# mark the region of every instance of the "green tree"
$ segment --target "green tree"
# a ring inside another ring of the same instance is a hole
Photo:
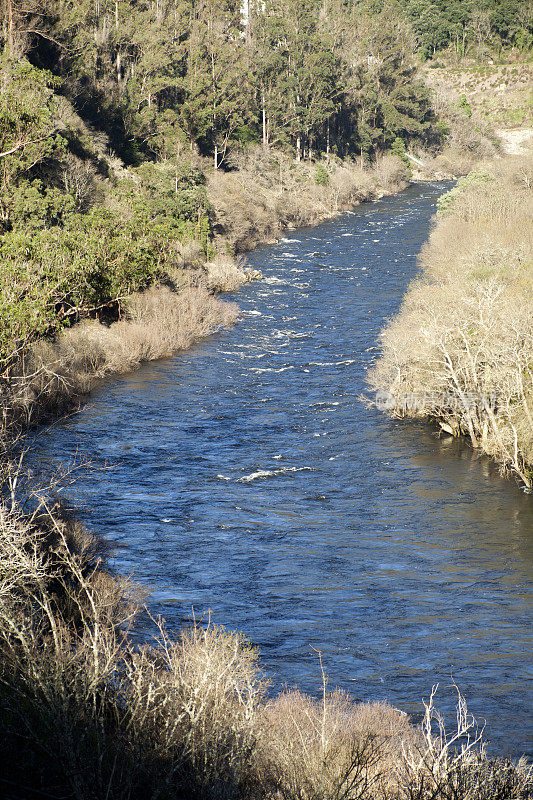
[[[54,155],[58,155],[66,144],[58,133],[54,112],[55,100],[51,87],[55,82],[51,74],[35,68],[26,59],[14,60],[5,47],[0,56],[0,222],[4,228],[9,225],[13,210],[14,193],[18,183],[22,178],[29,180],[41,164]]]
[[[361,155],[389,148],[398,135],[405,141],[415,138],[423,140],[429,130],[433,120],[428,91],[417,77],[412,57],[413,47],[412,34],[407,24],[392,5],[386,5],[379,14],[360,16],[348,42],[345,58],[350,67],[347,88],[349,98],[354,107],[356,143]]]

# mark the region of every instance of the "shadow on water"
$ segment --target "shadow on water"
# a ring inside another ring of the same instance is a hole
[[[258,647],[276,688],[291,684],[316,694],[321,680],[315,647],[321,650],[331,685],[338,685],[362,700],[388,699],[396,706],[415,714],[434,683],[457,683],[475,714],[487,720],[488,737],[501,753],[532,753],[531,613],[533,590],[533,499],[467,447],[424,426],[395,421],[367,408],[358,400],[385,321],[397,311],[408,282],[417,273],[416,256],[427,235],[441,185],[429,184],[357,209],[317,228],[296,231],[277,244],[251,253],[250,264],[264,272],[265,281],[245,286],[237,297],[243,318],[232,331],[214,336],[173,359],[147,364],[137,372],[105,383],[78,416],[42,434],[36,449],[44,463],[69,459],[77,450],[97,463],[107,460],[113,469],[97,480],[82,478],[75,489],[85,520],[115,544],[114,566],[151,587],[150,607],[177,627],[194,612],[243,631]],[[451,719],[454,696],[445,692],[440,705]]]

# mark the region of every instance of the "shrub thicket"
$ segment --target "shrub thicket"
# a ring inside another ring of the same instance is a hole
[[[53,339],[39,339],[26,347],[24,356],[12,365],[8,382],[0,399],[0,435],[14,423],[25,426],[69,408],[104,376],[134,370],[141,362],[172,355],[176,351],[188,348],[194,341],[234,324],[238,314],[237,306],[214,297],[206,287],[209,277],[200,273],[195,285],[183,286],[176,292],[165,286],[154,287],[125,299],[123,317],[110,324],[104,324],[95,319],[86,319],[62,331]],[[247,276],[235,268],[231,271],[227,268],[226,280],[243,281]],[[219,272],[215,279],[222,280]]]
[[[316,164],[305,162],[298,163],[281,151],[265,150],[260,146],[250,146],[233,155],[231,162],[236,171],[212,173],[207,184],[214,214],[216,234],[223,237],[232,249],[238,252],[250,250],[259,243],[279,238],[285,229],[315,224],[353,206],[359,202],[375,198],[386,192],[398,191],[407,185],[411,173],[399,157],[389,154],[381,155],[371,164],[330,157]]]
[[[410,286],[399,314],[382,333],[382,354],[369,378],[372,387],[387,393],[381,400],[394,415],[435,418],[446,432],[468,436],[473,446],[481,448],[530,488],[533,483],[533,375],[531,367],[533,352],[533,219],[532,157],[513,158],[462,178],[453,190],[440,199],[437,225],[421,255],[422,275]]]
[[[4,495],[0,512],[0,794],[11,797],[66,797],[76,800],[134,800],[141,797],[208,800],[466,800],[527,800],[533,796],[533,780],[528,766],[486,758],[481,737],[460,695],[457,730],[447,734],[430,696],[422,729],[413,728],[404,714],[384,704],[356,704],[341,692],[328,692],[324,681],[322,699],[315,700],[293,691],[269,700],[255,649],[240,635],[210,624],[196,624],[172,638],[162,622],[154,621],[155,635],[151,644],[136,648],[128,631],[140,607],[141,593],[136,587],[107,573],[94,540],[43,492],[30,491],[23,511],[8,491],[24,484],[20,471],[3,462]]]

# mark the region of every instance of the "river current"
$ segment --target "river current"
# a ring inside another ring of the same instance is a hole
[[[330,681],[360,700],[386,700],[416,717],[433,684],[440,682],[437,704],[453,725],[455,681],[475,715],[486,722],[486,736],[496,751],[514,756],[533,754],[531,625],[533,601],[533,499],[466,446],[423,425],[392,420],[361,403],[365,373],[376,356],[380,330],[399,307],[408,282],[417,272],[416,257],[427,236],[442,184],[424,184],[354,210],[315,228],[292,232],[276,245],[259,248],[249,256],[249,264],[263,272],[265,280],[245,285],[235,296],[242,313],[237,325],[170,359],[149,363],[134,373],[112,379],[95,391],[79,414],[41,433],[35,448],[44,463],[67,463],[76,455],[111,469],[80,477],[73,491],[85,521],[113,544],[113,566],[149,587],[149,607],[176,627],[195,614],[244,632],[258,648],[275,690],[287,685],[318,695],[320,688],[319,650]],[[149,622],[144,621],[136,635],[149,636]]]

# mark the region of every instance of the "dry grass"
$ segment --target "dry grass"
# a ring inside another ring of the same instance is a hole
[[[441,200],[442,215],[420,257],[423,274],[409,289],[400,313],[382,334],[382,355],[370,377],[372,387],[390,393],[389,410],[396,415],[437,418],[445,432],[467,435],[473,444],[494,457],[503,469],[509,469],[529,488],[533,483],[533,375],[530,367],[533,351],[533,195],[531,182],[532,158],[513,158],[500,161],[493,169],[473,173]]]
[[[530,127],[532,120],[531,87],[532,65],[524,61],[511,64],[492,64],[488,58],[479,63],[465,61],[461,64],[438,68],[425,68],[424,77],[427,84],[432,87],[437,98],[445,98],[448,104],[457,104],[461,96],[465,95],[472,109],[476,121],[485,121],[494,127],[505,128]]]
[[[296,162],[281,151],[265,150],[260,146],[250,146],[234,157],[235,171],[225,173],[218,171],[211,174],[209,181],[209,196],[216,215],[216,231],[238,252],[248,251],[260,243],[273,241],[280,237],[285,229],[315,224],[353,206],[361,201],[375,198],[381,193],[396,191],[407,186],[408,172],[400,159],[385,155],[372,170],[368,165],[363,169],[352,161],[343,162],[332,157],[320,163],[326,176],[317,184],[317,164],[309,162]]]
[[[165,287],[154,287],[128,301],[126,317],[108,326],[93,320],[86,320],[65,331],[53,342],[42,340],[36,343],[17,373],[12,376],[10,391],[5,397],[4,419],[8,414],[22,416],[28,423],[40,415],[57,412],[91,389],[99,379],[109,374],[126,372],[135,369],[141,362],[168,356],[191,345],[194,341],[232,325],[238,316],[237,306],[217,300],[203,286],[189,286],[176,293]]]
[[[0,795],[18,797],[66,797],[76,800],[135,800],[140,797],[167,800],[465,800],[526,800],[532,797],[533,781],[526,765],[487,760],[474,722],[459,695],[457,730],[447,734],[430,698],[423,729],[415,729],[403,714],[384,704],[355,704],[344,692],[327,692],[325,678],[320,701],[292,691],[268,701],[257,654],[243,636],[210,624],[190,626],[173,639],[160,621],[152,644],[137,648],[127,630],[140,608],[138,589],[106,572],[95,542],[78,524],[51,504],[44,491],[37,493],[32,509],[23,513],[16,501],[0,503],[0,724],[3,736],[0,752]],[[8,483],[20,477],[20,467],[6,475]]]

